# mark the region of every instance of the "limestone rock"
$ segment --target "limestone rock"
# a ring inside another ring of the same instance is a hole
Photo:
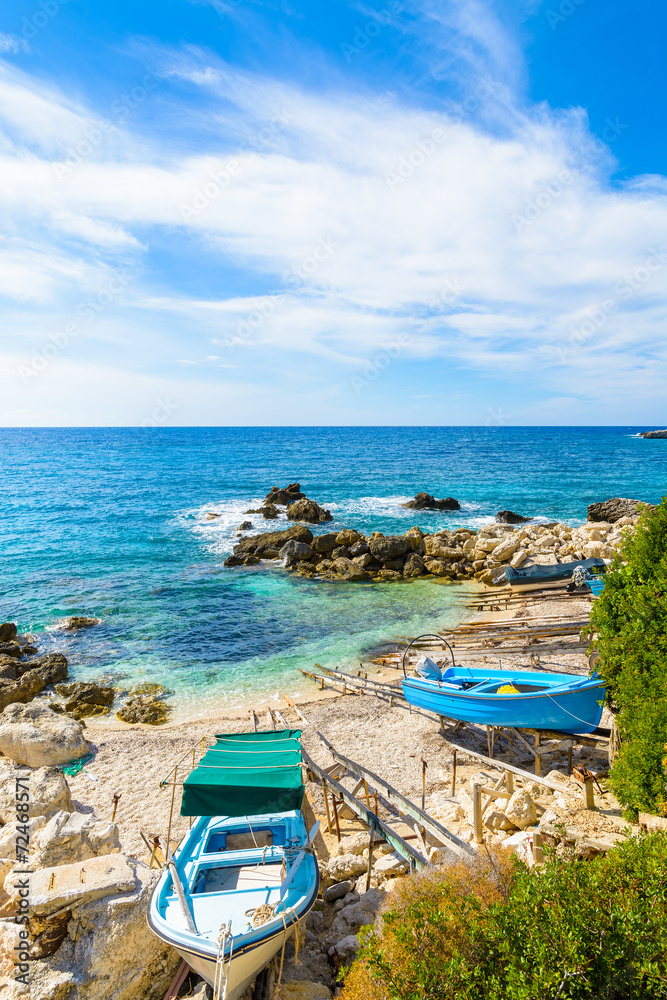
[[[358,531],[351,529],[342,529],[336,536],[336,545],[350,547],[359,541],[360,536]],[[360,552],[355,553],[355,555],[363,554]],[[368,551],[367,547],[364,551]]]
[[[304,525],[295,525],[291,528],[275,532],[266,532],[258,535],[240,539],[234,547],[234,555],[241,558],[254,553],[263,559],[265,550],[279,551],[285,543],[292,539],[310,544],[313,540],[312,532]]]
[[[122,853],[97,857],[93,857],[74,863],[36,870],[30,877],[30,896],[32,912],[38,916],[56,912],[72,902],[84,903],[123,891],[130,892],[136,888],[135,864]]]
[[[328,950],[328,956],[331,964],[337,965],[339,967],[350,965],[354,960],[358,951],[359,945],[359,941],[356,934],[349,934],[337,942]]]
[[[347,880],[341,882],[335,883],[325,889],[323,893],[325,901],[331,903],[344,897],[354,889],[354,882]]]
[[[343,836],[341,840],[337,845],[335,849],[335,856],[340,856],[348,854],[362,855],[364,850],[369,846],[369,833],[362,832],[348,836]]]
[[[360,538],[350,546],[350,555],[354,558],[370,553],[369,546],[365,539]]]
[[[525,827],[534,825],[536,821],[536,809],[534,801],[527,790],[523,789],[514,792],[505,809],[505,816],[510,823],[521,830],[525,829]]]
[[[373,923],[378,910],[384,898],[384,894],[376,889],[372,889],[362,895],[359,901],[343,908],[334,919],[329,932],[328,939],[333,943],[351,934],[356,934],[361,926]]]
[[[409,863],[397,851],[392,851],[378,859],[373,866],[376,873],[381,873],[385,875],[396,875],[406,873],[409,869]]]
[[[291,566],[298,562],[311,559],[314,554],[313,548],[309,544],[290,539],[280,550],[280,558],[284,561],[286,566]]]
[[[12,640],[16,637],[18,631],[15,623],[7,622],[0,624],[0,642],[8,642]]]
[[[514,568],[518,568],[526,561],[528,554],[527,548],[518,548],[510,561],[510,565]]]
[[[664,429],[660,430],[656,430],[645,432],[640,433],[638,436],[642,438],[649,439],[662,439],[667,438],[667,430]]]
[[[517,829],[516,824],[509,820],[506,814],[498,810],[495,810],[486,814],[484,818],[484,823],[491,831],[507,831]]]
[[[504,540],[492,550],[493,558],[502,563],[509,561],[519,547],[519,542],[517,536],[511,536]]]
[[[326,871],[324,865],[321,865],[322,875],[327,877],[329,882],[337,882],[353,878],[367,869],[367,864],[363,857],[353,854],[347,854],[330,858],[326,864]]]
[[[265,497],[265,504],[285,506],[305,498],[305,494],[301,491],[299,483],[292,483],[283,488],[272,487]]]
[[[336,533],[329,533],[313,537],[310,545],[317,554],[326,554],[333,551],[337,546],[336,540],[337,536]]]
[[[332,561],[329,571],[344,580],[352,581],[369,580],[369,573],[361,566],[352,560],[345,558],[337,558]]]
[[[50,817],[61,810],[71,809],[71,796],[69,787],[61,769],[56,767],[41,767],[32,771],[22,771],[12,770],[0,778],[0,823],[6,824],[16,820],[16,778],[20,776],[26,779],[22,784],[29,789],[29,817],[39,816]]]
[[[640,513],[640,506],[643,505],[651,508],[655,505],[649,504],[645,504],[641,501],[625,498],[613,498],[607,501],[590,504],[587,509],[588,515],[588,521],[607,521],[613,524],[625,516],[634,516]]]
[[[320,523],[333,520],[331,513],[320,506],[314,501],[304,498],[290,504],[287,508],[287,519],[295,521],[305,521],[309,523]]]
[[[0,681],[0,710],[11,704],[28,704],[47,685],[37,670],[30,670],[22,675],[18,680],[4,679]]]
[[[31,965],[31,996],[55,1000],[162,1000],[181,960],[180,956],[151,933],[146,923],[146,912],[151,893],[160,874],[125,858],[127,873],[119,888],[114,891],[111,885],[104,897],[78,905],[72,912],[65,939],[59,949],[47,959],[34,961]],[[122,855],[114,855],[107,858],[93,859],[83,863],[87,875],[95,864],[121,864]],[[64,868],[54,870],[59,876]]]
[[[414,499],[401,505],[403,508],[422,510],[460,510],[460,503],[452,497],[448,497],[443,499],[436,499],[435,497],[424,492],[417,493]]]
[[[497,523],[514,524],[518,524],[528,522],[532,520],[532,518],[523,516],[510,510],[503,510],[498,512],[495,519]]]
[[[34,841],[35,855],[33,863],[38,867],[50,868],[117,852],[121,849],[117,824],[97,819],[92,814],[72,813],[63,810],[56,813],[39,833]]]
[[[59,716],[46,706],[12,704],[5,708],[0,717],[0,752],[15,762],[35,768],[64,764],[89,752],[89,748],[83,736],[83,728],[80,723],[66,716]]]
[[[403,576],[413,578],[423,575],[426,571],[423,559],[417,552],[413,552],[408,555],[403,566]]]
[[[370,552],[377,561],[382,563],[405,555],[411,551],[411,545],[409,539],[403,536],[384,536],[380,537],[372,538],[369,544]]]
[[[93,715],[106,715],[114,699],[115,693],[113,687],[103,687],[93,682],[75,682],[70,684],[56,684],[56,692],[65,698],[64,709],[78,719]]]

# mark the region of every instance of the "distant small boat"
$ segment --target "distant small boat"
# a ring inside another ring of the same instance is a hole
[[[226,1000],[236,1000],[277,953],[314,904],[319,888],[319,869],[311,846],[317,827],[308,836],[300,810],[304,792],[301,765],[300,730],[220,735],[184,782],[181,815],[199,817],[174,853],[154,890],[148,913],[149,928],[172,947]]]
[[[425,658],[416,666],[423,676],[405,676],[401,683],[404,696],[408,703],[447,718],[489,726],[531,729],[549,729],[564,733],[583,734],[594,731],[600,723],[605,694],[605,683],[595,672],[592,677],[578,677],[570,674],[471,668],[454,665],[441,672],[432,660]]]
[[[514,591],[527,591],[541,589],[564,588],[572,577],[574,570],[578,567],[583,567],[592,575],[604,574],[609,561],[599,558],[589,558],[587,559],[553,565],[533,565],[529,567],[516,569],[510,566],[505,568],[505,578],[507,582]]]

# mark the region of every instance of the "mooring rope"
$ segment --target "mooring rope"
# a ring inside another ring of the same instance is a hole
[[[226,924],[221,924],[218,940],[218,948],[214,981],[214,985],[213,1000],[226,1000],[228,984],[232,961],[233,945],[232,923],[231,920]],[[230,950],[226,974],[224,974],[224,953],[228,937],[230,940]]]

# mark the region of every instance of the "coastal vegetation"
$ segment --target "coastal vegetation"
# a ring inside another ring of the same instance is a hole
[[[667,496],[657,508],[645,508],[634,532],[625,533],[610,573],[606,575],[604,588],[592,611],[591,628],[597,632],[596,645],[600,653],[599,669],[607,682],[607,696],[616,712],[616,722],[621,742],[611,773],[611,784],[616,795],[633,815],[640,810],[667,815]]]
[[[579,863],[551,852],[543,866],[531,869],[501,848],[492,848],[476,862],[464,862],[404,879],[390,895],[377,925],[363,932],[360,954],[345,979],[344,1000],[534,1000],[651,1000],[667,997],[667,836],[659,833],[632,839],[612,849],[606,856]]]

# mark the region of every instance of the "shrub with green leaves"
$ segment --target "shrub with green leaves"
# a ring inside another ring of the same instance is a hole
[[[621,802],[632,811],[642,810],[667,814],[667,781],[666,758],[667,730],[667,496],[657,508],[644,510],[635,532],[627,531],[619,552],[606,576],[603,591],[592,607],[591,626],[597,633],[596,645],[600,653],[599,671],[607,683],[607,697],[615,711],[621,745],[611,773],[612,788]]]
[[[635,838],[614,848],[608,855],[588,862],[574,862],[551,854],[544,865],[532,870],[497,849],[473,865],[466,862],[408,879],[388,897],[380,928],[366,930],[359,956],[346,978],[342,1000],[557,1000],[664,1000],[667,996],[667,836],[661,833]]]

